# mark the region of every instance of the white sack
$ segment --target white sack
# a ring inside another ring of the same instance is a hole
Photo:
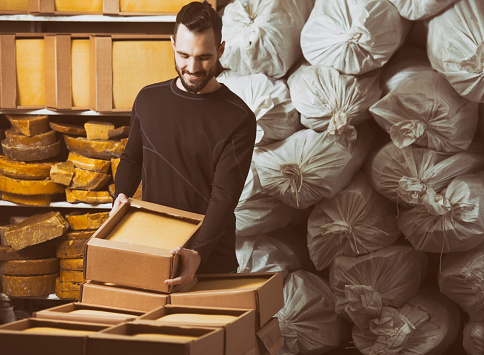
[[[425,253],[417,251],[410,247],[397,245],[393,245],[365,255],[356,257],[340,256],[336,258],[330,270],[330,284],[335,296],[335,309],[337,314],[347,316],[360,328],[364,329],[368,327],[368,321],[379,316],[384,305],[394,307],[401,307],[418,293],[426,272],[427,262],[428,257]]]
[[[288,87],[284,81],[280,80],[271,80],[265,75],[260,73],[256,74],[240,75],[230,69],[220,74],[217,78],[219,82],[224,84],[244,101],[254,113],[256,117],[257,123],[256,145],[269,143],[275,141],[282,140],[288,137],[299,129],[299,114],[292,102]]]
[[[468,355],[480,355],[484,354],[484,322],[469,321],[465,324],[463,332],[463,345],[464,349]]]
[[[442,191],[441,195],[435,193],[432,189],[428,189],[422,200],[423,204],[406,211],[401,212],[398,218],[398,225],[400,229],[415,249],[426,252],[441,253],[464,251],[471,249],[484,242],[484,171],[476,174],[462,175],[456,178]]]
[[[301,114],[301,123],[305,126],[319,132],[327,130],[332,134],[344,134],[349,131],[354,131],[354,126],[371,117],[368,111],[369,107],[380,99],[381,93],[379,82],[379,72],[375,71],[361,76],[346,75],[339,73],[336,69],[320,65],[303,65],[289,77],[288,81],[291,97],[296,108]]]
[[[484,321],[484,244],[481,244],[477,247],[465,252],[448,253],[443,256],[441,272],[439,274],[438,280],[440,291],[459,305],[463,311],[467,313],[472,320],[477,321]]]
[[[346,74],[362,74],[374,69],[381,67],[386,63],[403,42],[410,27],[408,22],[401,17],[395,7],[389,1],[359,0],[316,0],[314,7],[301,33],[301,46],[304,57],[313,65],[322,65],[331,66]]]
[[[319,133],[309,129],[296,132],[286,140],[259,147],[254,150],[253,160],[264,192],[279,199],[290,206],[296,208],[303,209],[315,204],[325,198],[331,197],[348,185],[353,175],[362,165],[371,146],[373,134],[365,122],[357,126],[358,138],[354,141],[349,141],[344,138],[330,135],[326,132]]]
[[[394,90],[411,75],[415,73],[421,73],[427,71],[433,71],[429,61],[425,50],[420,48],[404,45],[397,52],[382,69],[381,81],[383,96]]]
[[[409,354],[415,355],[434,354],[443,354],[449,347],[456,337],[459,329],[460,317],[459,308],[451,301],[436,290],[426,289],[400,308],[384,307],[380,316],[370,321],[370,327],[363,330],[354,325],[352,335],[354,344],[363,355],[386,355]]]
[[[285,306],[276,314],[285,344],[283,348],[279,350],[278,355],[315,354],[321,354],[339,346],[342,340],[343,326],[343,320],[334,313],[334,297],[326,281],[307,271],[299,270],[288,275],[284,282],[284,294]]]
[[[459,94],[472,101],[484,103],[484,0],[466,0],[458,1],[441,13],[431,19],[429,23],[429,30],[427,40],[427,53],[433,67],[445,77]]]
[[[367,161],[366,169],[370,181],[376,190],[394,202],[412,206],[421,205],[421,198],[426,192],[427,188],[431,188],[438,193],[456,177],[460,175],[473,173],[483,168],[484,164],[484,154],[480,152],[473,153],[463,152],[450,155],[423,148],[411,146],[400,149],[390,142],[385,145]]]
[[[311,259],[317,270],[321,270],[330,265],[337,256],[354,256],[366,254],[372,251],[391,245],[398,239],[400,232],[397,226],[397,211],[395,205],[372,188],[364,174],[360,171],[355,174],[349,186],[330,199],[325,199],[315,205],[308,219],[307,243]]]
[[[483,136],[484,136],[484,104],[479,104],[479,122],[478,126],[480,134]]]
[[[259,193],[244,201],[239,202],[235,209],[236,223],[236,237],[251,236],[268,233],[280,228],[287,226],[296,215],[297,210],[289,206],[275,197],[261,193]]]
[[[278,78],[284,76],[291,66],[295,64],[301,56],[300,41],[300,33],[314,5],[314,0],[235,0],[224,7],[222,37],[226,44],[224,53],[220,60],[222,65],[243,74],[256,73],[262,73],[268,76]]]
[[[393,142],[397,147],[402,148],[413,144],[441,152],[454,153],[466,150],[471,143],[477,128],[478,120],[478,104],[470,101],[457,94],[444,78],[434,71],[424,71],[424,72],[412,74],[394,90],[370,107],[370,111],[379,125],[389,133]]]
[[[411,20],[422,20],[432,16],[444,9],[448,6],[457,0],[389,0],[397,9],[402,17]]]
[[[245,237],[237,237],[236,242],[236,253],[239,265],[238,273],[265,272],[272,272],[281,271],[284,279],[290,273],[299,270],[303,267],[302,259],[303,255],[300,251],[305,246],[301,245],[304,241],[297,231],[291,228],[283,228],[267,234]]]

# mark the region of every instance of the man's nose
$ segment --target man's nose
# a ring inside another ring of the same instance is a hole
[[[194,73],[198,71],[199,69],[199,65],[198,61],[194,58],[190,58],[187,65],[187,69],[190,73]]]

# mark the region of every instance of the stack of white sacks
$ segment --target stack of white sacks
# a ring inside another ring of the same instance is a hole
[[[226,48],[220,63],[227,69],[217,78],[239,95],[255,113],[258,129],[251,170],[236,211],[238,272],[282,271],[285,278],[285,306],[277,315],[286,344],[279,354],[321,354],[351,343],[363,354],[442,353],[451,346],[455,348],[455,338],[464,338],[464,344],[457,344],[469,354],[482,354],[484,341],[484,141],[484,109],[479,113],[479,103],[484,104],[484,1],[475,0],[234,0],[222,10]]]

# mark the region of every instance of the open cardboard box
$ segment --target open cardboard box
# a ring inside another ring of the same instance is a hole
[[[80,285],[79,302],[84,303],[127,309],[131,309],[144,312],[150,311],[164,305],[169,304],[169,295],[152,292],[110,284],[93,282],[94,281],[87,281]]]
[[[88,341],[87,354],[92,355],[103,355],[107,354],[128,355],[151,354],[190,355],[224,355],[224,339],[223,330],[219,328],[185,327],[180,327],[140,323],[123,323],[90,336]],[[155,335],[145,339],[135,336],[136,334],[153,334]]]
[[[89,304],[74,302],[65,304],[47,309],[41,310],[34,313],[34,317],[40,319],[48,319],[69,321],[93,323],[97,323],[110,326],[124,322],[132,321],[144,314],[144,312],[113,307],[109,307]]]
[[[58,328],[66,330],[72,330],[93,332],[97,332],[106,328],[106,326],[98,324],[58,321],[41,319],[29,318],[14,322],[0,325],[0,347],[2,355],[65,355],[67,351],[71,355],[86,355],[87,334],[66,333],[62,334],[37,334],[25,332],[26,329],[39,327]]]
[[[273,318],[266,323],[263,327],[256,332],[257,340],[259,344],[258,349],[261,355],[276,355],[279,349],[283,347],[284,341],[280,330],[278,318]]]
[[[0,109],[10,110],[11,109],[23,109],[28,110],[41,109],[45,107],[45,77],[44,38],[42,33],[21,33],[9,34],[5,33],[0,35]]]
[[[191,2],[193,0],[173,0],[169,1],[149,0],[126,1],[116,0],[104,0],[103,5],[103,10],[104,14],[129,16],[138,15],[174,15],[185,5]],[[217,9],[217,0],[208,0],[214,9]]]
[[[91,0],[87,1],[71,0],[28,0],[28,9],[30,14],[37,15],[81,15],[96,14],[101,15],[102,13],[103,0]]]
[[[165,285],[164,280],[176,277],[179,271],[180,263],[180,255],[171,255],[170,251],[176,247],[188,247],[191,239],[202,223],[204,216],[139,200],[130,199],[127,203],[121,205],[103,224],[93,235],[85,245],[84,254],[84,279],[159,292],[170,292],[172,287]]]
[[[196,307],[167,305],[147,313],[134,321],[137,322],[153,322],[157,324],[188,326],[215,327],[224,329],[224,355],[243,355],[252,348],[256,346],[255,331],[255,311],[251,310],[207,307]],[[166,317],[178,316],[182,316],[187,314],[187,318],[170,320]],[[198,319],[193,319],[190,315],[201,316],[204,318]],[[218,319],[219,316],[228,316],[232,319]]]
[[[174,65],[174,54],[169,35],[151,34],[142,35],[136,34],[108,34],[102,35],[91,35],[90,63],[91,73],[90,108],[95,111],[104,112],[130,112],[135,99],[138,93],[144,86],[177,77]]]
[[[172,293],[170,296],[170,303],[174,305],[178,305],[253,309],[257,311],[256,322],[256,329],[265,324],[284,306],[282,273],[278,272],[273,273],[252,273],[230,274],[206,274],[197,276],[198,283],[187,292],[181,293]]]

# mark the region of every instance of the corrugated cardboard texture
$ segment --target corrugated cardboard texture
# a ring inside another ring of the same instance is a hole
[[[30,318],[0,326],[0,340],[2,355],[30,355],[34,354],[39,355],[65,355],[67,348],[69,355],[86,355],[87,336],[63,335],[50,335],[32,334],[21,332],[25,329],[35,327],[56,327],[65,329],[95,331],[96,332],[104,329],[107,327],[98,324],[66,322]]]
[[[112,285],[110,286],[91,282],[87,282],[81,285],[80,302],[85,303],[129,309],[146,312],[165,305],[169,302],[169,296],[162,294],[127,288]]]
[[[171,327],[158,325],[135,323],[124,323],[93,335],[88,339],[88,355],[123,354],[134,354],[132,355],[147,354],[192,355],[223,355],[224,351],[223,347],[224,337],[222,329],[212,328],[182,327]],[[167,334],[196,337],[196,340],[165,340],[161,341],[151,340],[138,340],[133,335],[142,333]]]
[[[16,86],[17,86],[16,73],[15,46],[15,35],[1,35],[0,38],[0,107],[4,109],[12,109],[16,108],[16,99],[17,95]]]
[[[72,109],[71,80],[71,39],[70,35],[45,35],[45,55],[46,61],[45,65],[46,91],[45,103],[48,108],[63,109]]]
[[[172,293],[170,296],[171,304],[176,305],[183,305],[213,307],[239,308],[252,309],[257,310],[257,326],[263,325],[273,317],[284,305],[282,277],[281,272],[275,273],[226,274],[206,275],[198,275],[199,282],[205,284],[212,284],[216,286],[214,290],[193,291],[182,293]],[[234,283],[247,285],[247,280],[251,279],[256,280],[252,288],[238,288],[240,289],[228,288],[224,289],[221,285],[226,281],[228,286],[233,287]],[[260,278],[266,278],[265,284],[260,285]],[[191,290],[197,290],[196,286]]]
[[[176,247],[185,245],[186,241],[192,236],[198,225],[189,221],[144,210],[130,210],[109,234],[105,239],[114,241],[131,243],[139,245],[168,249],[170,250]]]
[[[137,319],[135,322],[155,322],[159,324],[170,325],[212,327],[220,327],[224,329],[225,337],[225,355],[243,355],[249,350],[257,345],[255,335],[255,310],[248,310],[210,307],[196,307],[182,306],[166,305],[144,315]],[[185,314],[203,316],[205,317],[195,322],[188,317],[187,321],[179,320],[174,323],[170,321],[164,320],[166,316],[181,315]],[[230,319],[218,320],[217,316],[230,316]]]
[[[28,4],[29,10],[29,12],[34,13],[50,14],[54,13],[55,9],[55,4],[54,0],[29,0]]]
[[[257,332],[257,337],[260,345],[261,353],[264,354],[276,355],[278,351],[284,344],[284,340],[282,337],[279,325],[278,318],[273,318],[259,330]]]
[[[91,87],[90,92],[90,109],[97,111],[112,111],[113,106],[112,99],[112,40],[110,36],[92,36],[90,40],[90,59],[91,74],[90,83]]]
[[[113,307],[109,307],[82,303],[73,302],[71,303],[35,312],[34,317],[39,319],[48,319],[68,321],[94,323],[98,324],[113,325],[128,321],[132,321],[144,314],[143,312]]]

